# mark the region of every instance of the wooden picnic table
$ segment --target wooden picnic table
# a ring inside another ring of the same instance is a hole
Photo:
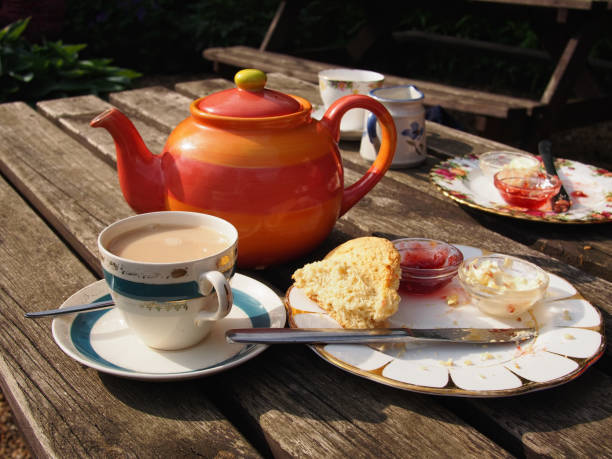
[[[410,30],[392,31],[398,17],[414,7],[410,4],[399,5],[390,1],[379,3],[363,2],[356,7],[364,10],[366,19],[356,26],[356,31],[342,49],[328,48],[307,50],[301,54],[291,43],[299,34],[298,13],[310,4],[308,0],[282,0],[259,48],[244,46],[213,47],[203,50],[204,57],[213,62],[216,72],[231,76],[236,68],[257,68],[267,72],[277,71],[316,83],[319,71],[326,68],[347,67],[377,70],[384,73],[386,84],[414,84],[427,94],[425,104],[472,115],[471,127],[481,135],[525,148],[533,148],[541,138],[548,137],[555,132],[609,120],[612,95],[602,87],[593,74],[589,55],[604,31],[612,25],[612,2],[606,0],[468,0],[463,7],[466,14],[485,17],[498,16],[519,19],[528,18],[543,48],[537,50]],[[487,55],[516,59],[519,66],[526,68],[534,62],[550,61],[551,71],[545,87],[538,98],[497,93],[419,78],[412,74],[415,63],[435,47],[448,49],[460,56],[467,54]],[[442,3],[431,2],[417,6],[427,9],[445,8]]]
[[[233,85],[228,80],[212,79],[177,84],[175,90],[153,87],[111,94],[109,103],[93,95],[41,102],[34,108],[22,103],[0,104],[0,262],[0,383],[34,455],[45,457],[123,457],[242,456],[371,457],[441,456],[454,457],[570,456],[611,457],[612,408],[610,351],[578,378],[560,387],[510,398],[454,398],[403,391],[354,376],[323,361],[304,345],[274,346],[242,365],[206,378],[162,383],[123,379],[82,366],[61,351],[51,335],[49,320],[25,320],[24,312],[58,307],[70,295],[101,277],[96,241],[99,231],[111,222],[133,214],[119,190],[113,141],[105,131],[88,127],[90,119],[113,104],[129,115],[152,151],[160,152],[170,130],[187,115],[190,100]],[[612,287],[610,276],[612,245],[609,225],[559,226],[520,221],[468,210],[441,195],[428,180],[428,170],[441,158],[485,151],[501,145],[433,123],[427,123],[429,158],[421,168],[389,171],[379,184],[338,222],[329,238],[315,251],[304,258],[256,272],[240,271],[263,281],[282,295],[289,286],[292,271],[306,262],[318,259],[340,242],[360,235],[377,234],[429,237],[534,259],[549,271],[569,280],[589,302],[601,310],[609,339]],[[272,73],[267,86],[320,102],[316,86],[309,83]],[[369,166],[358,154],[356,142],[341,142],[346,182],[352,182]]]

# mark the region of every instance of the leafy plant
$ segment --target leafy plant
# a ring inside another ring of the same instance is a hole
[[[51,42],[45,41],[41,44],[31,44],[22,36],[28,25],[30,19],[26,18],[8,25],[0,31],[0,101],[22,100],[32,102],[43,99],[90,93],[97,94],[126,89],[140,74],[132,70],[111,66],[111,59],[97,59],[79,60],[79,52],[88,46],[84,44],[68,45],[61,41]]]
[[[278,0],[209,0],[189,2],[174,0],[67,0],[67,14],[71,19],[64,24],[63,39],[90,43],[86,53],[111,56],[121,65],[128,65],[146,74],[171,74],[210,71],[210,64],[202,57],[202,50],[209,47],[243,44],[256,47],[260,44],[278,5]]]

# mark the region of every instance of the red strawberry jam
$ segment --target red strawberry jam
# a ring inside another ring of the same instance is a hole
[[[521,170],[506,169],[499,172],[494,176],[494,184],[503,199],[509,204],[513,206],[533,210],[538,209],[548,202],[548,200],[559,191],[561,184],[558,177],[542,172],[536,172],[530,171],[527,173]]]
[[[448,256],[448,252],[446,248],[442,247],[437,247],[431,248],[420,246],[416,246],[410,250],[407,250],[403,252],[401,260],[401,266],[420,269],[435,269],[443,267],[447,264]]]
[[[413,293],[428,293],[439,289],[450,282],[455,275],[459,266],[463,260],[463,254],[455,247],[444,242],[428,239],[409,238],[393,241],[394,245],[401,255],[400,261],[401,273],[400,286],[403,290]]]

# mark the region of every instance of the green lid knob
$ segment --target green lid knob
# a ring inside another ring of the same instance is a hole
[[[245,90],[257,92],[263,90],[265,86],[267,79],[266,74],[260,70],[254,69],[244,69],[236,73],[234,80],[238,88]]]

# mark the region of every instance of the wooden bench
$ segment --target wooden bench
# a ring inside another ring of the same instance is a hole
[[[425,93],[425,105],[430,106],[440,106],[448,110],[470,113],[475,116],[475,129],[486,137],[507,140],[520,134],[521,130],[527,129],[526,123],[535,107],[540,106],[538,101],[488,93],[421,80],[407,78],[385,74],[385,83],[390,85],[413,84]],[[310,60],[284,54],[242,46],[207,48],[203,53],[204,57],[213,62],[215,72],[229,78],[237,68],[257,68],[265,72],[278,72],[317,84],[319,70],[338,67],[337,65]]]
[[[584,0],[478,0],[471,5],[485,8],[481,14],[488,14],[502,4],[512,4],[515,12],[537,15],[538,31],[544,50],[525,53],[529,58],[550,59],[555,67],[539,100],[514,97],[387,74],[386,82],[390,84],[416,84],[424,93],[426,106],[438,105],[449,111],[470,114],[469,125],[480,135],[525,148],[532,149],[538,139],[549,136],[553,132],[611,119],[612,113],[608,108],[612,102],[612,97],[600,89],[588,69],[588,54],[602,30],[609,25],[612,14],[612,2]],[[317,83],[317,72],[321,69],[340,66],[333,57],[315,56],[315,60],[289,55],[298,12],[309,2],[305,0],[282,0],[259,48],[240,46],[206,49],[203,53],[205,58],[213,62],[216,71],[228,78],[238,68],[255,67],[268,72],[279,72]],[[372,14],[347,44],[343,54],[350,55],[351,67],[370,68],[363,56],[374,47],[381,34],[386,36],[386,42],[395,43],[422,40],[448,46],[454,50],[458,48],[515,55],[524,54],[525,50],[481,42],[438,36],[433,40],[430,34],[409,31],[392,33],[385,25],[391,23],[388,15]],[[377,49],[376,54],[387,53],[387,49]]]

